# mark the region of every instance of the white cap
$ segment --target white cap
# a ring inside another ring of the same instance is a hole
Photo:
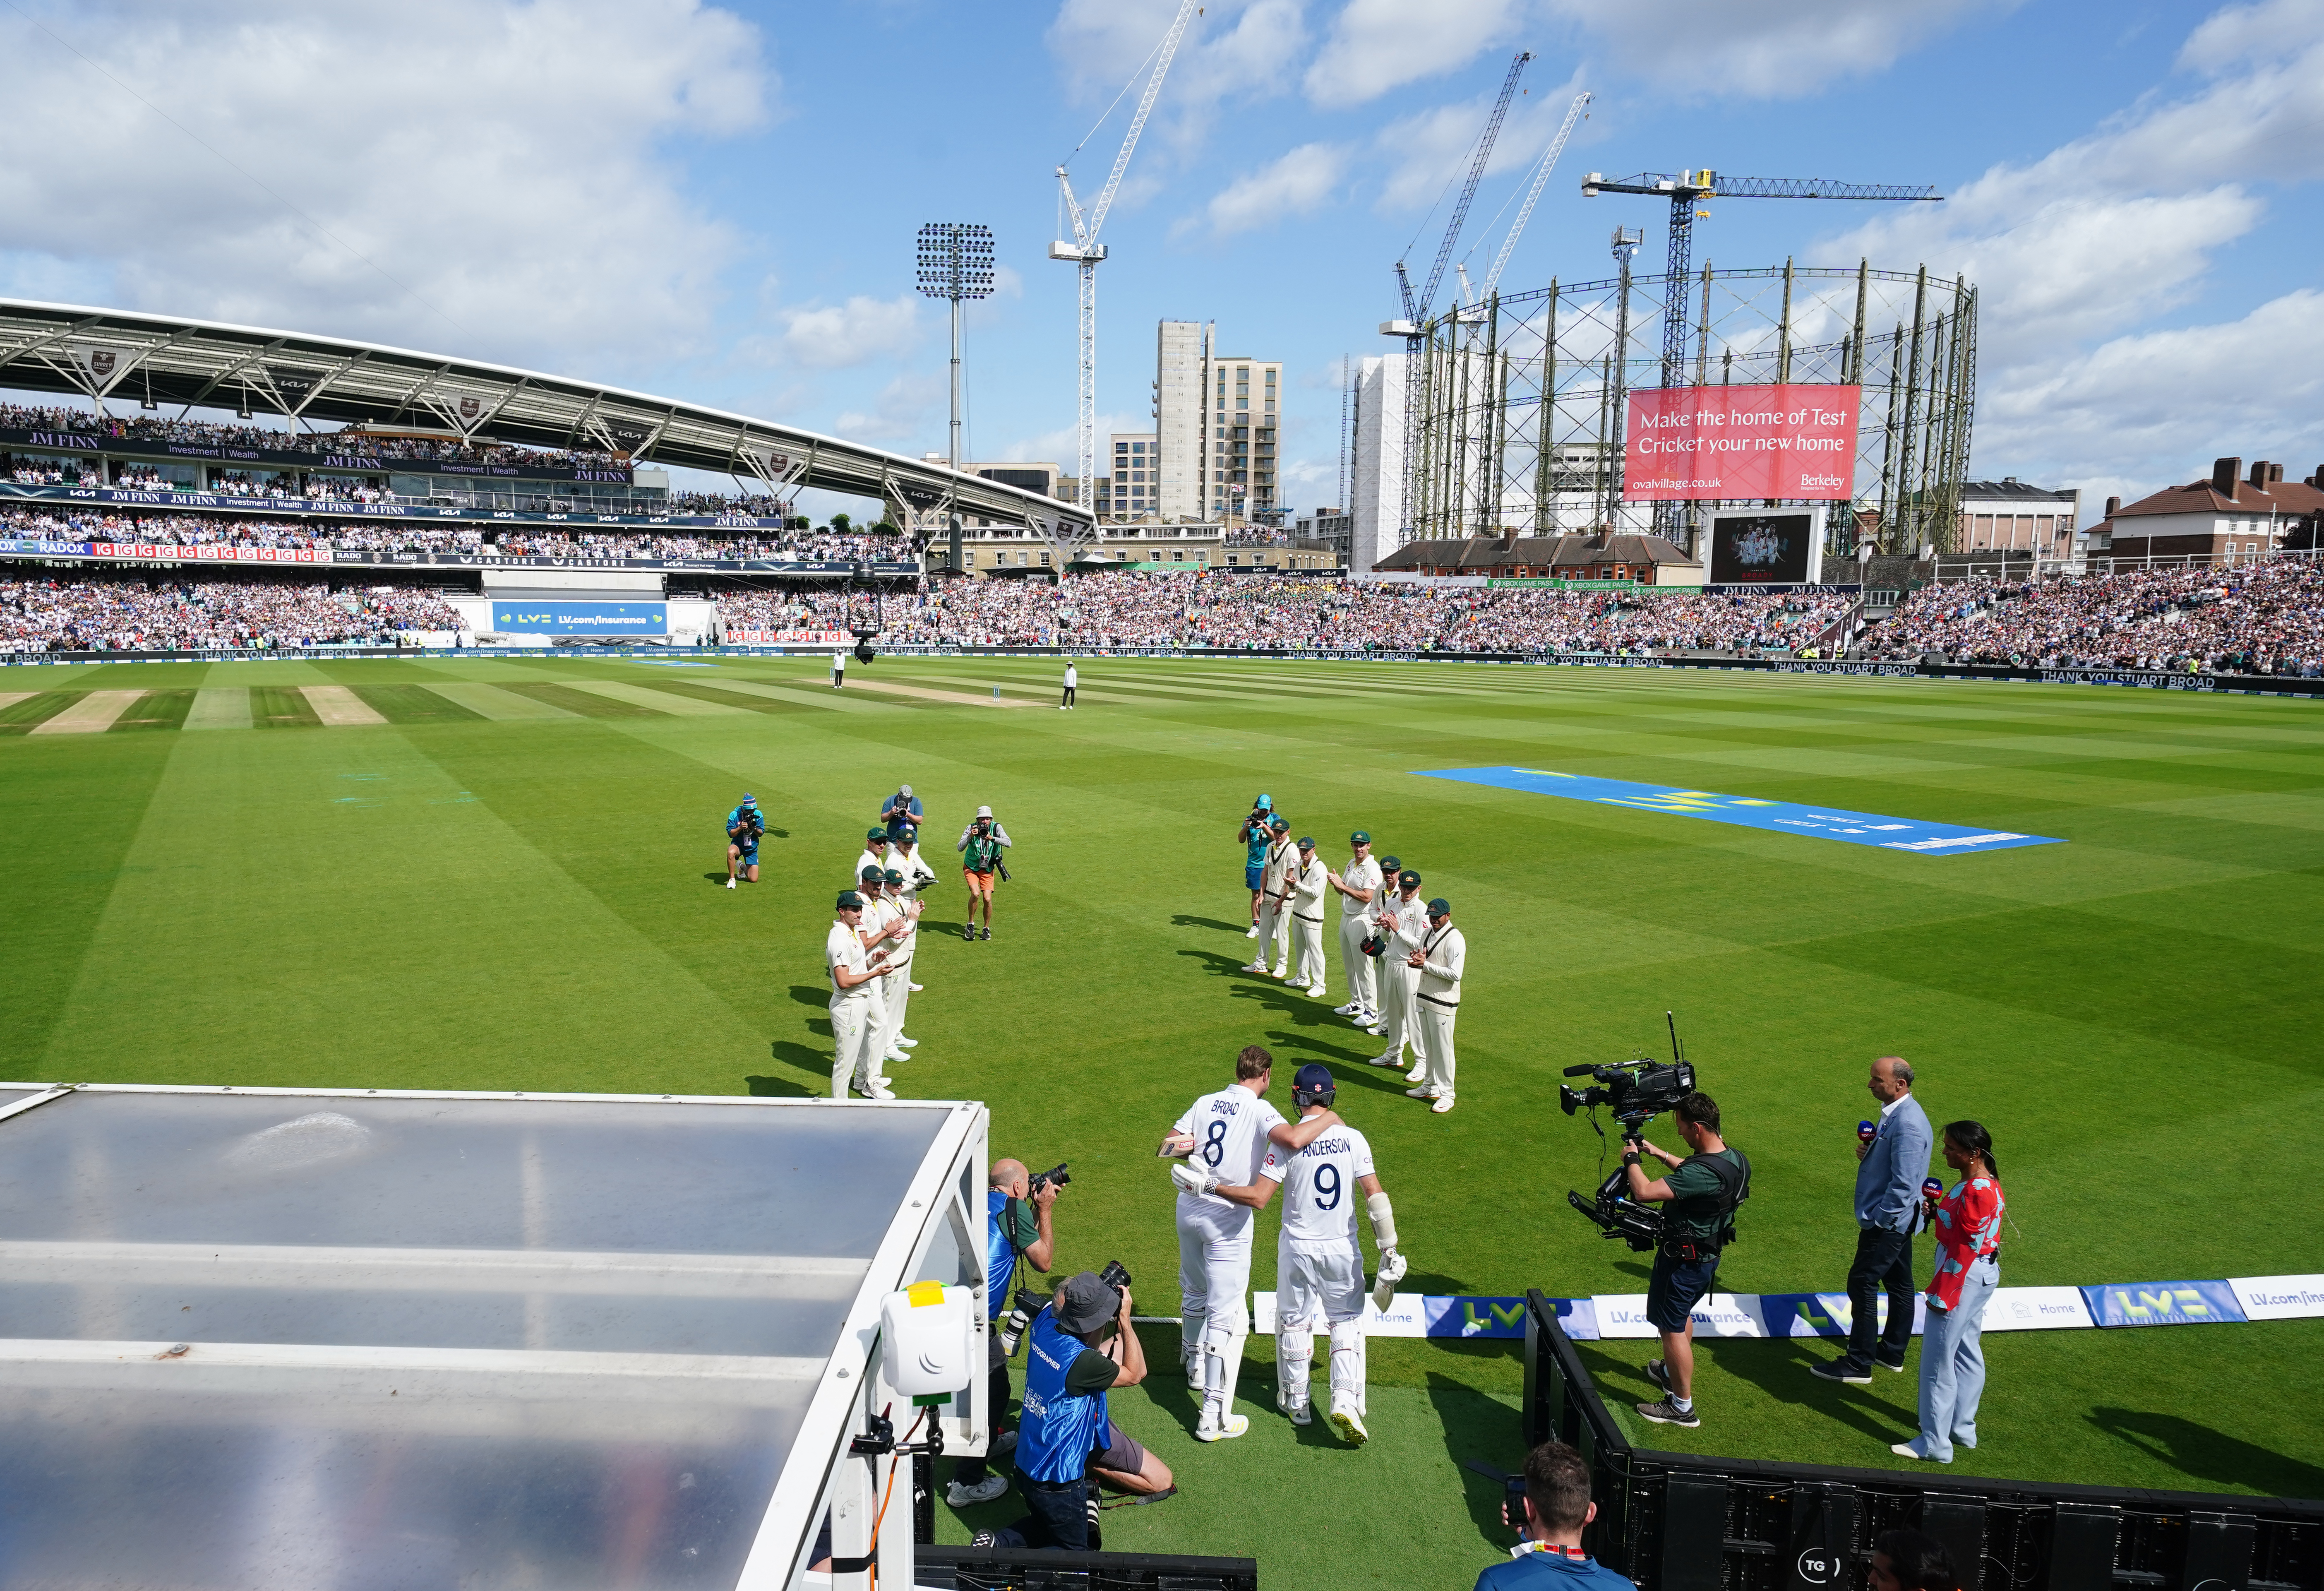
[[[979,818],[991,818],[993,814],[990,805],[979,807],[975,815]]]
[[[912,787],[908,783],[899,786],[899,795],[908,798],[912,796],[913,792]]]

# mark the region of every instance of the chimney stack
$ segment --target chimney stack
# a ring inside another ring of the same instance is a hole
[[[2256,488],[2264,491],[2270,481],[2271,463],[2264,460],[2255,460],[2250,468],[2247,479]]]
[[[2270,467],[2269,481],[2271,485],[2281,482],[2283,477],[2283,472],[2282,466],[2278,463],[2271,463]]]
[[[2235,495],[2237,477],[2242,467],[2241,458],[2223,458],[2215,460],[2210,480],[2211,490],[2232,500]]]
[[[2105,517],[2109,520],[2116,516],[2121,507],[2121,498],[2117,495],[2108,497],[2106,502],[2105,510]]]

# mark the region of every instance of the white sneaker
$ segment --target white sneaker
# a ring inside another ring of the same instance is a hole
[[[1290,1422],[1296,1427],[1305,1427],[1313,1424],[1313,1414],[1311,1406],[1305,1402],[1286,1410]]]
[[[1451,1093],[1443,1093],[1437,1096],[1431,1108],[1434,1114],[1447,1114],[1454,1108],[1455,1096]]]
[[[908,991],[913,993],[923,992],[923,986],[916,983],[908,983]]]
[[[1206,1419],[1198,1424],[1194,1436],[1198,1441],[1211,1442],[1239,1438],[1246,1434],[1250,1427],[1248,1416],[1234,1414],[1226,1417],[1222,1423],[1213,1424]]]
[[[908,1053],[899,1049],[892,1048],[883,1053],[882,1059],[890,1063],[902,1063],[909,1061],[912,1058]]]
[[[1279,981],[1288,980],[1290,975],[1287,967],[1277,967],[1272,971],[1270,976]]]
[[[1360,1014],[1359,1007],[1352,1004],[1344,1004],[1338,1007],[1334,1008],[1333,1014],[1343,1015],[1357,1015]]]
[[[1328,1420],[1336,1433],[1351,1446],[1361,1446],[1369,1440],[1369,1435],[1356,1404],[1351,1400],[1336,1400]]]
[[[1321,985],[1311,985],[1305,988],[1305,993],[1311,998],[1320,999],[1328,996],[1325,987]]]
[[[736,882],[733,878],[730,877],[725,883],[725,887],[731,890],[737,888]]]
[[[1259,936],[1259,929],[1255,922],[1247,931],[1246,938],[1256,939]]]
[[[919,1041],[914,1039],[899,1035],[895,1041],[897,1046],[907,1049],[917,1048]]]
[[[863,1098],[874,1100],[892,1100],[896,1096],[883,1084],[876,1084],[868,1088],[855,1084],[853,1090]]]
[[[1375,1018],[1364,1025],[1363,1030],[1368,1036],[1386,1037],[1386,1025]]]
[[[964,1485],[957,1481],[951,1483],[945,1498],[950,1507],[959,1509],[992,1501],[1001,1495],[1009,1486],[1007,1477],[998,1473],[989,1473],[985,1480],[972,1485]]]
[[[1392,1068],[1399,1064],[1398,1059],[1384,1053],[1365,1059],[1366,1064],[1379,1068]]]
[[[1417,1099],[1434,1100],[1440,1096],[1437,1091],[1432,1087],[1424,1085],[1406,1090],[1406,1096]]]
[[[1409,1083],[1420,1083],[1425,1080],[1426,1073],[1425,1063],[1416,1063],[1406,1075],[1406,1080]]]
[[[1254,963],[1246,965],[1240,970],[1258,975],[1264,976],[1268,969],[1261,964]]]

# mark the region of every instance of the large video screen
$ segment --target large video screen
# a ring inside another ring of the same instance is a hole
[[[1806,513],[1749,515],[1721,515],[1715,521],[1712,534],[1710,579],[1712,584],[1802,584],[1809,581],[1808,564],[1813,532],[1812,515]]]

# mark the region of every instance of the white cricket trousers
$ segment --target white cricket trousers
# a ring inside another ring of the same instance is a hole
[[[1270,895],[1262,899],[1259,921],[1259,934],[1252,965],[1264,967],[1268,964],[1271,948],[1274,966],[1279,968],[1286,965],[1291,912],[1286,908],[1279,908]]]
[[[1363,952],[1360,945],[1369,933],[1363,915],[1342,915],[1340,927],[1340,945],[1349,1001],[1360,1011],[1370,1013],[1379,1012],[1376,960]]]
[[[880,996],[886,1015],[874,1054],[884,1058],[890,1050],[897,1047],[896,1041],[903,1033],[906,1013],[909,997],[910,965],[908,959],[904,964],[879,978]]]
[[[1292,964],[1294,976],[1291,981],[1305,986],[1324,987],[1327,975],[1324,955],[1322,920],[1320,916],[1311,920],[1294,911],[1291,925],[1296,958]]]
[[[845,1099],[851,1080],[868,1089],[878,1077],[878,1057],[883,1052],[877,1048],[885,1011],[873,998],[851,992],[846,995],[834,998],[829,1004],[835,1046],[831,1077],[833,1098]],[[868,990],[869,984],[857,986]]]
[[[1420,1055],[1427,1068],[1425,1085],[1445,1096],[1454,1094],[1455,1057],[1453,1041],[1457,1007],[1447,1007],[1416,994],[1412,1008],[1416,1020]]]
[[[1252,1255],[1253,1215],[1240,1207],[1222,1207],[1216,1203],[1181,1191],[1177,1198],[1176,1223],[1181,1264],[1182,1321],[1189,1337],[1218,1340],[1246,1335],[1250,1327],[1248,1297]]]
[[[1364,1398],[1364,1358],[1362,1321],[1365,1296],[1362,1255],[1352,1237],[1345,1243],[1314,1244],[1279,1237],[1277,1321],[1279,1405],[1293,1411],[1307,1406],[1315,1331],[1330,1331],[1330,1386],[1334,1398],[1351,1398],[1360,1411]]]
[[[1404,1047],[1409,1040],[1417,1052],[1425,1053],[1411,1013],[1417,978],[1416,970],[1393,960],[1393,948],[1379,964],[1382,1000],[1380,1007],[1386,1044],[1383,1053],[1393,1064],[1402,1065]]]

